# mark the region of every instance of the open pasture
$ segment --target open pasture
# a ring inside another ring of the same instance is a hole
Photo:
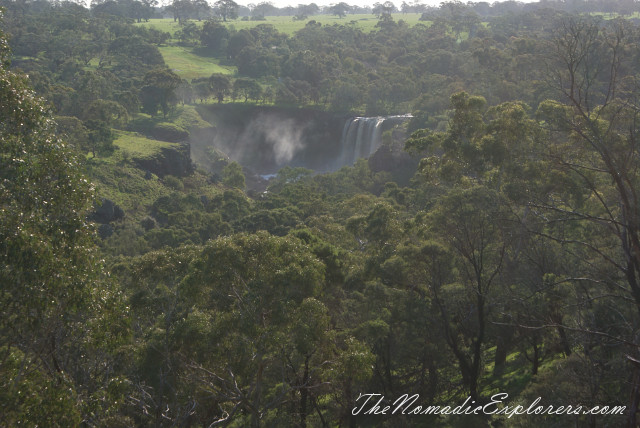
[[[279,31],[291,35],[297,31],[305,27],[307,23],[313,20],[324,25],[353,25],[365,31],[373,31],[376,27],[378,20],[376,16],[372,14],[353,14],[340,18],[334,15],[320,15],[310,16],[308,20],[295,21],[292,16],[266,16],[265,20],[257,21],[244,21],[240,19],[231,20],[223,24],[238,30],[245,29],[249,29],[261,24],[271,24]],[[135,24],[148,27],[153,27],[159,30],[173,34],[180,29],[179,23],[171,18],[163,19],[152,19],[146,22]],[[401,20],[405,21],[409,26],[413,26],[419,23],[420,14],[412,13],[403,14],[401,13],[392,14],[394,20],[397,22]],[[199,26],[205,21],[199,21],[191,20]]]

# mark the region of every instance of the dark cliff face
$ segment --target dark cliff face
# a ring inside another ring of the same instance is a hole
[[[351,165],[358,157],[369,157],[369,164],[374,172],[385,171],[391,173],[393,179],[401,183],[408,183],[418,163],[403,151],[403,143],[406,136],[398,126],[406,122],[410,116],[366,117],[346,117],[327,112],[305,109],[290,109],[278,107],[233,104],[229,105],[203,105],[196,107],[202,118],[215,126],[208,128],[190,130],[190,140],[195,163],[218,174],[211,156],[211,150],[215,149],[218,156],[226,156],[240,163],[247,174],[247,187],[258,189],[264,187],[264,183],[253,182],[262,176],[275,173],[284,166],[303,167],[320,172],[333,171],[345,165]],[[393,130],[389,142],[381,145],[383,132]]]
[[[379,172],[383,171],[391,173],[392,180],[403,186],[408,186],[418,167],[419,162],[417,158],[410,156],[403,148],[406,137],[405,133],[400,131],[394,131],[392,137],[392,141],[381,145],[372,156],[369,157],[368,162],[370,169],[374,172]]]
[[[190,141],[196,151],[204,150],[208,147],[213,147],[259,174],[267,174],[274,173],[283,166],[300,166],[319,171],[333,170],[335,160],[340,154],[341,133],[345,118],[336,116],[330,113],[312,110],[290,109],[272,107],[237,105],[210,105],[199,107],[199,112],[204,119],[215,125],[215,132],[191,134]]]
[[[168,148],[162,148],[160,152],[148,158],[138,158],[134,159],[137,165],[142,169],[150,171],[160,177],[171,175],[179,177],[183,177],[189,175],[195,170],[191,160],[190,143],[181,143]]]

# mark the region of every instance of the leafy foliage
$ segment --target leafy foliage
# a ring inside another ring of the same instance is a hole
[[[115,299],[98,274],[100,268],[86,216],[91,200],[92,188],[82,173],[80,158],[55,135],[56,127],[44,102],[29,89],[25,76],[9,71],[9,55],[4,35],[0,33],[0,206],[2,220],[0,227],[0,281],[3,285],[0,297],[3,313],[0,323],[0,343],[2,383],[2,423],[8,425],[23,423],[36,425],[63,424],[77,425],[84,418],[98,384],[110,378],[104,370],[93,371],[89,368],[97,355],[102,353],[103,363],[110,364],[99,343],[91,344],[91,325],[104,319],[102,311]],[[95,409],[101,414],[115,403],[106,397]],[[107,331],[114,333],[121,323],[114,323]]]

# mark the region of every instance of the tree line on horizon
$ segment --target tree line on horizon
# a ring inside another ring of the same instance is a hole
[[[544,8],[571,13],[606,13],[627,16],[639,11],[637,3],[630,0],[607,1],[603,0],[582,0],[569,2],[557,0],[549,0],[527,3],[509,0],[493,2],[480,1],[476,2],[446,1],[437,6],[426,5],[417,0],[397,4],[391,1],[376,2],[370,6],[351,5],[346,2],[339,2],[326,6],[320,6],[315,3],[301,4],[295,6],[278,7],[267,1],[242,5],[233,0],[220,0],[213,2],[202,0],[174,0],[170,5],[160,6],[157,0],[92,0],[90,8],[97,13],[104,13],[129,17],[138,21],[170,16],[182,22],[186,19],[219,19],[225,21],[238,19],[261,20],[268,16],[290,16],[298,20],[306,20],[311,16],[319,14],[334,15],[341,18],[351,14],[373,14],[377,16],[393,13],[421,13],[425,20],[444,14],[474,14],[481,18],[493,17],[511,13],[529,12]]]

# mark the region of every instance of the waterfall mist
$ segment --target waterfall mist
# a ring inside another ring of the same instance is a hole
[[[346,118],[322,111],[256,106],[200,106],[200,115],[214,125],[213,132],[192,135],[191,142],[196,157],[193,161],[203,165],[197,154],[204,154],[207,147],[213,147],[258,175],[274,174],[284,166],[299,166],[322,172],[336,170],[346,165],[351,165],[360,157],[368,158],[382,145],[382,132],[409,119],[411,115],[370,117],[354,117]]]

